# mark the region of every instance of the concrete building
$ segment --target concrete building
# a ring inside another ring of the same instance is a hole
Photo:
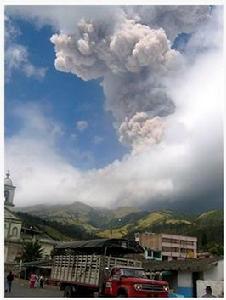
[[[192,259],[176,260],[167,261],[145,260],[143,262],[143,266],[147,271],[156,272],[161,272],[163,280],[166,280],[169,284],[170,289],[179,294],[187,298],[197,297],[201,297],[205,292],[205,286],[210,285],[213,290],[213,294],[218,297],[223,297],[224,270],[223,265],[224,267],[223,257],[211,257],[213,258]]]
[[[145,250],[145,258],[149,259],[162,260],[169,260],[167,261],[173,260],[189,258],[197,258],[197,238],[195,237],[178,235],[166,234],[159,234],[146,232],[144,233],[135,233],[135,239]]]

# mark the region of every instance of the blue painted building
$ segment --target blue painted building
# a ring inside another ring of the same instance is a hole
[[[171,295],[178,294],[185,298],[192,298],[197,297],[197,282],[205,280],[214,278],[219,278],[215,275],[222,272],[222,258],[212,257],[213,258],[191,259],[178,260],[166,261],[160,261],[146,260],[142,263],[145,269],[150,272],[161,272],[163,281],[164,279],[169,283],[169,287],[171,291]]]

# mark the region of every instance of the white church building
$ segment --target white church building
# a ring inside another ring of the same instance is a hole
[[[10,210],[14,205],[13,200],[14,202],[15,187],[12,182],[8,171],[4,180],[4,199],[5,197],[4,204],[4,260],[5,264],[10,265],[15,263],[17,257],[20,257],[22,254],[23,248],[21,240],[21,235],[22,221]]]
[[[50,254],[56,243],[57,242],[46,236],[42,231],[36,230],[30,227],[28,228],[23,226],[23,223],[21,219],[17,217],[16,213],[13,210],[14,206],[14,198],[16,186],[15,187],[8,171],[4,180],[4,242],[4,258],[5,270],[12,270],[16,264],[20,262],[21,257],[23,253],[23,248],[24,242],[37,240],[41,245],[43,249],[43,257],[50,257]]]

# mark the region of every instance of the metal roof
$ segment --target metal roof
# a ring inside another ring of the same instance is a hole
[[[64,242],[57,244],[56,248],[74,248],[72,249],[79,248],[83,248],[104,247],[108,239],[95,239],[97,240],[80,241]]]
[[[29,262],[24,262],[22,263],[22,267],[27,267],[32,266],[30,267],[36,266],[40,266],[48,268],[52,266],[52,260],[48,259],[49,260],[43,259],[42,260],[38,260]]]
[[[109,251],[114,249],[119,251],[130,253],[143,253],[143,248],[136,242],[132,240],[118,239],[96,239],[94,240],[82,241],[78,241],[68,242],[58,243],[55,248],[57,250],[64,249],[64,250],[68,249],[72,249],[72,250],[85,253],[86,252],[103,252],[106,248]]]
[[[196,258],[190,258],[182,260],[163,261],[143,260],[142,264],[143,266],[146,270],[157,271],[188,271],[195,272],[204,271],[210,269],[214,266],[217,265],[218,261],[222,259],[223,258],[216,257],[212,257],[214,258],[204,258],[198,259],[200,258],[194,259]]]

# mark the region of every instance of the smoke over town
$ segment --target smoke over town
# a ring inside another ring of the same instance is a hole
[[[105,97],[104,109],[112,114],[114,127],[120,143],[129,148],[129,154],[101,169],[92,169],[85,173],[66,168],[68,173],[64,175],[60,174],[56,181],[62,182],[62,178],[67,178],[65,187],[76,194],[79,200],[90,204],[131,205],[149,202],[160,199],[180,199],[184,193],[192,197],[196,192],[200,195],[213,184],[210,194],[222,188],[222,164],[223,160],[221,112],[222,106],[222,82],[218,74],[222,74],[221,64],[222,54],[222,30],[221,7],[212,7],[202,6],[131,6],[113,7],[46,7],[8,8],[9,15],[30,19],[38,26],[51,25],[55,32],[50,39],[55,51],[54,65],[57,71],[71,73],[85,81],[98,80],[103,89]],[[13,151],[9,141],[8,147],[13,157]],[[182,35],[187,35],[188,39],[184,43]],[[49,191],[56,200],[60,197]],[[176,47],[176,40],[184,46]],[[73,182],[73,175],[76,182],[68,186],[68,182]],[[67,10],[67,19],[63,17]],[[72,200],[65,196],[66,201]],[[54,150],[50,147],[50,153]],[[92,195],[96,195],[96,201]]]
[[[54,44],[56,54],[55,65],[56,69],[65,72],[70,72],[80,77],[84,80],[96,79],[101,78],[106,100],[106,109],[112,112],[115,119],[115,125],[117,129],[120,128],[120,140],[130,144],[134,147],[138,144],[142,143],[142,135],[144,141],[150,140],[149,144],[159,141],[163,127],[160,118],[168,115],[174,112],[175,106],[172,100],[168,95],[164,81],[175,72],[181,69],[181,65],[183,60],[179,52],[171,48],[170,41],[162,28],[153,28],[142,23],[141,16],[138,22],[134,19],[129,19],[125,12],[121,19],[111,18],[116,22],[114,23],[98,20],[88,20],[82,19],[78,24],[75,33],[68,34],[62,33],[53,35],[50,41]],[[151,119],[158,116],[158,119]],[[139,126],[143,130],[138,129]]]

